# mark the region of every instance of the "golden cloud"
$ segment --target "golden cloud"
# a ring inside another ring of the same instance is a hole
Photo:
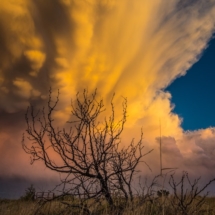
[[[2,33],[0,37],[0,110],[4,113],[14,113],[25,110],[26,106],[33,102],[36,106],[43,104],[50,86],[55,90],[60,89],[60,102],[59,110],[56,114],[57,119],[63,124],[69,119],[70,107],[70,99],[74,97],[77,91],[86,89],[90,92],[97,88],[100,97],[104,97],[104,101],[108,104],[114,92],[117,92],[114,99],[116,111],[120,112],[121,96],[128,97],[128,120],[126,130],[125,139],[130,139],[134,136],[139,135],[139,131],[142,126],[146,141],[150,148],[159,148],[155,139],[159,135],[161,122],[162,133],[168,143],[166,149],[173,143],[174,151],[183,157],[192,156],[193,152],[204,150],[204,148],[196,145],[195,141],[188,140],[188,134],[183,132],[181,125],[182,118],[172,112],[174,107],[171,103],[171,94],[163,90],[178,77],[185,74],[188,69],[196,62],[206,46],[214,31],[215,17],[215,0],[203,0],[182,2],[178,0],[165,2],[161,0],[145,1],[133,0],[109,0],[105,1],[93,0],[82,1],[78,0],[48,0],[44,1],[10,0],[0,2],[0,29]],[[205,141],[213,135],[210,129],[199,131]],[[198,137],[193,132],[194,140]],[[189,147],[184,146],[189,142]]]

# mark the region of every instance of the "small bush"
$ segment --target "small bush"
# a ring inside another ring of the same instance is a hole
[[[35,197],[35,193],[36,191],[33,185],[31,183],[30,187],[28,187],[25,191],[25,195],[21,197],[21,200],[28,201],[34,201]]]
[[[157,192],[157,196],[159,197],[163,197],[161,196],[167,197],[169,195],[169,191],[165,190],[160,190],[158,191]]]

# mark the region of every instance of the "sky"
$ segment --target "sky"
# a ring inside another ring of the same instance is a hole
[[[115,92],[114,102],[116,113],[120,113],[121,109],[122,97],[128,97],[128,115],[125,131],[122,137],[122,146],[127,145],[132,138],[139,139],[141,127],[144,134],[144,150],[154,149],[153,153],[144,158],[151,168],[154,175],[159,174],[159,140],[161,127],[163,162],[164,167],[170,167],[169,164],[174,164],[178,172],[187,171],[195,177],[204,176],[205,180],[214,177],[215,159],[215,132],[213,116],[214,105],[213,94],[214,67],[213,60],[214,41],[211,40],[215,31],[215,0],[178,0],[172,1],[152,0],[45,0],[30,1],[26,0],[2,0],[0,4],[0,133],[0,195],[4,196],[11,184],[17,188],[16,193],[9,193],[10,197],[20,194],[20,190],[26,183],[35,183],[38,189],[43,189],[48,184],[55,183],[56,175],[50,171],[40,162],[30,165],[30,157],[23,152],[21,145],[22,136],[26,128],[24,115],[27,107],[31,104],[37,109],[46,105],[49,88],[52,87],[53,93],[60,89],[60,101],[55,116],[59,127],[64,127],[70,118],[71,100],[77,93],[87,89],[92,92],[97,88],[99,98],[103,98],[106,105],[110,105],[110,100]],[[146,176],[146,166],[140,166],[142,174]],[[106,115],[110,113],[107,107]]]
[[[181,77],[177,79],[169,86],[165,89],[171,93],[172,97],[171,101],[175,104],[174,112],[178,114],[183,119],[182,126],[184,130],[191,130],[204,129],[215,126],[215,115],[213,112],[215,108],[215,94],[214,96],[215,88],[215,63],[214,59],[215,47],[215,39],[212,38],[207,47],[203,52],[199,61],[197,62],[188,70],[186,75]]]

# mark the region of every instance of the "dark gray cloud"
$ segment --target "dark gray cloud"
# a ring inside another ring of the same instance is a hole
[[[0,199],[5,199],[3,198],[10,199],[17,199],[24,195],[25,195],[25,190],[31,186],[32,184],[37,192],[46,192],[49,190],[53,190],[57,183],[59,183],[59,181],[52,179],[29,179],[29,178],[16,175],[12,175],[8,177],[4,177],[0,175]]]

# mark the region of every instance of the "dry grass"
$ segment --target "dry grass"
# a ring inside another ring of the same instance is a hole
[[[63,205],[59,202],[54,201],[50,202],[48,202],[45,204],[44,205],[35,201],[29,201],[11,200],[0,200],[0,215],[28,215],[41,214],[47,215],[45,214],[55,215],[59,215],[61,212],[66,207]],[[62,213],[66,215],[68,213]]]
[[[35,201],[7,200],[0,200],[0,215],[61,215],[59,214],[66,215],[77,215],[81,214],[83,215],[87,214],[83,209],[83,207],[77,208],[68,207],[68,206],[64,204],[60,201],[53,201],[40,203]],[[105,203],[101,204],[94,204],[90,209],[90,214],[94,215],[98,215],[102,214],[107,215],[140,215],[183,215],[185,214],[179,211],[175,211],[171,204],[171,197],[167,197],[165,201],[160,198],[156,198],[154,201],[150,202],[141,203],[137,198],[133,207],[127,204],[122,207],[120,207],[124,209],[113,210],[111,212]],[[195,212],[195,215],[215,215],[215,198],[210,198],[208,197],[203,205],[199,210]],[[69,201],[65,201],[63,202],[72,203]],[[195,207],[195,205],[191,205],[191,207]],[[186,214],[191,215],[189,212]]]

